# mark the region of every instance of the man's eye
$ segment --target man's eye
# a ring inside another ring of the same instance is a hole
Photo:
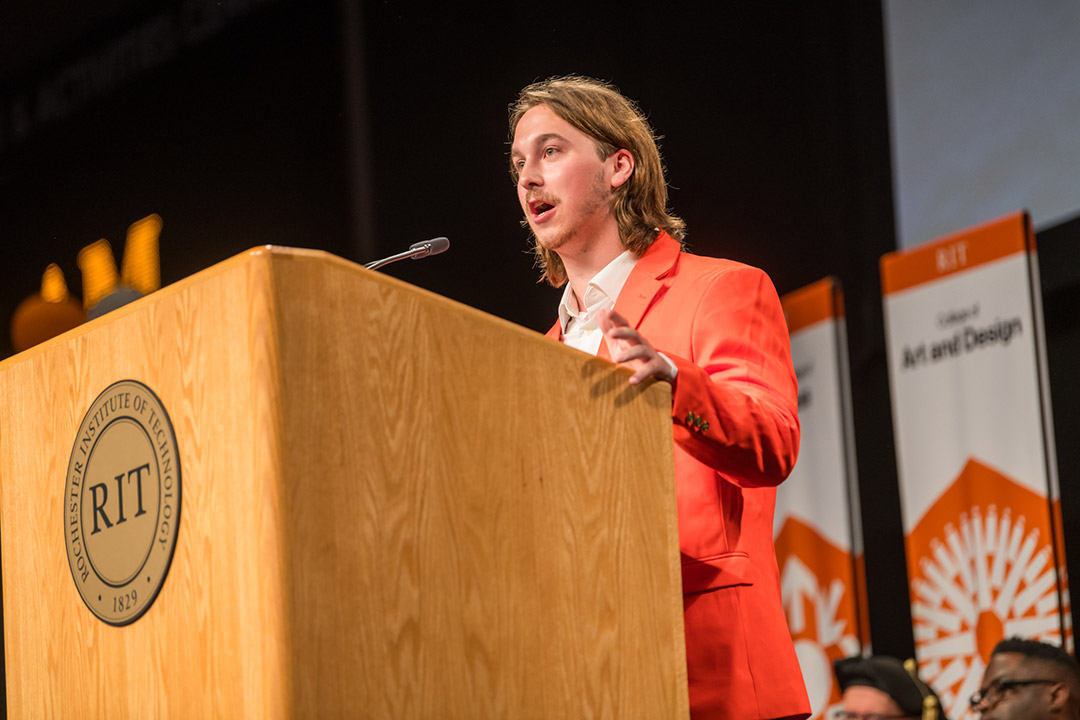
[[[553,147],[549,147],[544,150],[544,154],[546,157],[550,157],[557,153],[557,149]]]

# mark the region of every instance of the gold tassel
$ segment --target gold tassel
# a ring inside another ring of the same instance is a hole
[[[922,695],[923,699],[922,720],[939,720],[940,714],[940,710],[937,698],[930,695],[927,686],[918,678],[916,661],[912,657],[904,661],[904,667]]]

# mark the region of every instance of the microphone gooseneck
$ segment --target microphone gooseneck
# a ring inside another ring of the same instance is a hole
[[[419,259],[444,252],[448,249],[450,244],[447,237],[438,237],[425,241],[417,242],[410,246],[409,250],[378,260],[365,264],[365,268],[374,270],[394,262],[408,258]]]

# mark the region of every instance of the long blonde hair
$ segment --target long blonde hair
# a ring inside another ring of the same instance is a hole
[[[618,149],[627,149],[634,156],[635,166],[631,178],[614,190],[612,212],[617,222],[622,245],[639,257],[654,242],[661,228],[680,242],[687,236],[685,222],[667,210],[668,195],[663,166],[655,135],[637,104],[624,96],[611,84],[588,77],[571,75],[554,77],[526,86],[509,109],[509,131],[512,144],[519,121],[528,110],[544,104],[570,125],[592,137],[600,158],[605,159]],[[561,259],[554,251],[545,248],[533,237],[533,249],[542,278],[555,287],[563,285],[567,278]],[[518,180],[517,167],[511,162],[511,176],[516,184]]]

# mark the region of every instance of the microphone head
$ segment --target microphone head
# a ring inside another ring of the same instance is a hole
[[[445,252],[449,247],[449,240],[445,237],[438,237],[430,240],[419,242],[410,246],[410,250],[418,250],[422,249],[427,251],[412,257],[412,259],[417,259]]]

